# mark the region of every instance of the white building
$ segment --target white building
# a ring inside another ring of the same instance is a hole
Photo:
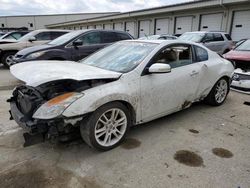
[[[243,38],[250,38],[250,0],[199,0],[190,2],[141,10],[122,13],[115,14],[107,16],[102,16],[97,18],[85,19],[54,24],[47,25],[47,28],[81,29],[91,28],[102,29],[114,29],[127,31],[135,37],[140,37],[145,35],[160,34],[181,34],[188,31],[206,30],[207,31],[225,31],[231,34],[233,40],[239,40]]]
[[[0,31],[2,27],[3,28],[16,28],[25,27],[31,30],[41,29],[45,28],[45,25],[52,24],[60,22],[65,22],[82,19],[89,19],[91,18],[105,16],[113,14],[118,12],[105,12],[101,13],[89,13],[69,14],[64,14],[44,15],[33,15],[13,16],[0,16]]]

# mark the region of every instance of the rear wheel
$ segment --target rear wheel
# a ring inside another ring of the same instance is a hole
[[[209,104],[214,106],[218,106],[224,103],[229,92],[229,83],[227,78],[221,78],[214,86],[208,95],[205,99],[205,102]]]
[[[80,126],[81,135],[84,141],[90,146],[100,150],[109,150],[114,148],[120,144],[124,139],[128,131],[131,124],[131,118],[129,110],[120,102],[112,102],[114,103],[109,103],[99,108],[89,116],[85,122]]]
[[[5,67],[9,68],[13,62],[13,60],[12,62],[14,55],[17,53],[15,52],[8,52],[4,53],[1,59],[1,61]]]

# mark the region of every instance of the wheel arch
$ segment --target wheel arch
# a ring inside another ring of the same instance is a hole
[[[123,100],[113,100],[115,101],[110,101],[106,103],[105,103],[98,107],[93,111],[88,114],[89,115],[99,108],[101,108],[101,107],[106,105],[109,104],[113,103],[118,102],[122,104],[129,110],[131,117],[132,123],[131,121],[132,125],[136,124],[136,111],[132,105],[132,104],[127,101]]]

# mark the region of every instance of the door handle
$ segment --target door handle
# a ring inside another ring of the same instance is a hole
[[[194,72],[193,70],[190,74],[190,76],[194,76],[199,74],[199,72],[198,72],[194,70]]]

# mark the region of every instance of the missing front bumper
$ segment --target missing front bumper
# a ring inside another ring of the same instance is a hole
[[[21,113],[17,107],[16,103],[13,101],[9,101],[10,103],[10,119],[11,119],[15,120],[18,125],[24,129],[26,133],[23,134],[24,138],[25,141],[24,146],[25,147],[40,143],[45,141],[48,140],[53,143],[60,141],[64,142],[68,141],[73,140],[80,137],[80,133],[78,124],[82,121],[83,117],[79,117],[65,120],[66,119],[61,118],[50,120],[45,120],[29,119],[24,116],[25,115]]]

